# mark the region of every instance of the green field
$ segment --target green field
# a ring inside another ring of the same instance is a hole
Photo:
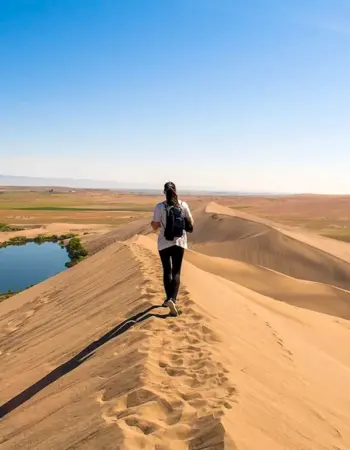
[[[140,201],[134,196],[118,194],[110,191],[86,191],[82,190],[74,192],[51,192],[43,190],[8,190],[0,192],[0,222],[8,225],[47,224],[51,223],[104,224],[110,226],[117,226],[145,216],[151,214],[154,206],[153,198],[140,197]]]
[[[279,215],[267,213],[263,208],[255,208],[250,205],[235,205],[230,207],[235,210],[240,210],[284,225],[295,227],[301,227],[323,236],[337,240],[350,243],[350,220],[348,220],[346,213],[339,213],[339,216],[342,215],[346,217],[342,218],[337,218],[334,213],[328,217],[313,217],[302,212],[284,213],[279,214]]]
[[[90,212],[88,211],[97,212],[134,212],[132,211],[141,212],[151,212],[153,208],[149,207],[143,207],[138,205],[132,204],[125,204],[125,206],[121,207],[102,208],[84,207],[47,206],[39,206],[23,207],[11,208],[11,209],[19,211],[75,211],[79,212],[80,211],[85,212],[83,211]],[[8,206],[6,209],[11,210]],[[5,208],[0,207],[0,209],[5,209]]]

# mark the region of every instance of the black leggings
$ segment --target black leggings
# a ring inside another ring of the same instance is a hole
[[[183,259],[184,253],[184,248],[174,245],[170,247],[160,251],[159,252],[163,268],[163,282],[167,300],[171,299],[175,302],[177,296],[180,284],[180,277],[181,267]]]

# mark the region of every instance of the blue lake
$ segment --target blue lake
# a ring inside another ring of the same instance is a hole
[[[9,246],[5,248],[0,248],[0,293],[6,293],[10,290],[14,291],[19,291],[38,283],[66,269],[65,264],[69,259],[66,249],[61,247],[56,243],[47,242],[42,244],[30,243],[20,246]]]

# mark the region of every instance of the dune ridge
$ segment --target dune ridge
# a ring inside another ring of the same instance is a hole
[[[93,236],[83,238],[84,244],[87,249],[89,254],[92,255],[104,249],[110,245],[116,242],[120,242],[129,239],[135,235],[140,234],[146,234],[150,233],[150,218],[142,218],[131,222],[128,224],[119,226],[112,230],[97,237]]]
[[[191,248],[196,251],[207,255],[236,260],[268,268],[296,278],[334,285],[350,291],[350,264],[330,252],[326,253],[323,248],[316,248],[316,240],[313,246],[300,240],[295,236],[291,237],[279,228],[272,227],[270,223],[266,224],[260,219],[255,220],[251,215],[247,218],[239,217],[228,208],[211,204],[197,215],[195,231],[191,237]],[[327,245],[333,249],[332,242]]]
[[[288,225],[277,223],[270,220],[253,215],[233,208],[229,208],[211,201],[210,203],[206,205],[205,210],[208,213],[221,214],[244,219],[254,222],[264,224],[279,231],[285,235],[293,238],[310,246],[320,250],[346,262],[350,263],[350,249],[348,243],[332,239],[312,232],[306,229],[299,227],[288,226]]]
[[[231,260],[226,258],[212,257],[193,251],[188,251],[186,255],[186,260],[190,262],[200,269],[227,279],[246,287],[265,296],[288,303],[292,305],[335,316],[350,320],[350,291],[322,283],[302,280],[288,276],[268,268],[256,266],[244,262]]]
[[[0,408],[0,416],[4,418],[0,425],[2,448],[59,448],[76,447],[95,448],[115,442],[118,448],[173,448],[202,448],[203,440],[214,446],[229,445],[229,439],[220,420],[223,410],[230,408],[230,402],[234,400],[235,388],[227,376],[227,369],[214,358],[211,348],[216,341],[215,335],[207,325],[194,326],[205,319],[195,310],[189,294],[183,286],[181,293],[184,314],[176,320],[161,320],[169,317],[166,309],[158,307],[162,294],[158,261],[148,250],[132,242],[123,245],[118,243],[90,258],[88,270],[85,263],[44,283],[45,292],[29,299],[17,308],[13,305],[8,312],[2,310],[0,342],[3,373],[8,375],[2,380],[1,399],[7,398]],[[115,275],[112,279],[105,273],[102,279],[98,266],[101,259],[108,258]],[[65,287],[70,286],[74,272],[77,279],[70,295],[77,298],[73,303],[65,295]],[[24,379],[18,368],[19,363],[31,368]],[[112,329],[117,317],[122,325]],[[12,423],[22,424],[12,432]],[[59,349],[55,344],[51,352],[52,342],[60,342]],[[89,411],[88,421],[83,413],[85,409]],[[123,322],[122,313],[130,319]],[[22,293],[14,301],[20,303]],[[99,337],[106,328],[111,330]],[[36,355],[34,366],[31,356]],[[54,416],[55,429],[51,428]],[[83,323],[78,322],[79,317],[83,317]],[[84,348],[85,341],[92,342]],[[113,310],[116,314],[108,317]]]
[[[206,243],[215,245],[218,252],[230,246],[229,240],[244,242],[246,254],[258,252],[257,242],[271,232],[243,220],[234,228],[227,215],[214,216],[204,208],[195,211],[197,225],[190,251],[186,253],[178,302],[182,313],[178,318],[168,317],[168,309],[162,308],[163,292],[156,238],[143,223],[134,224],[132,228],[121,228],[98,238],[91,256],[80,264],[0,304],[0,443],[2,449],[91,449],[222,450],[347,450],[350,446],[350,352],[347,343],[350,337],[349,292],[335,284],[293,277],[280,270],[246,261],[236,260],[231,253],[214,256],[198,252]],[[286,252],[274,261],[288,260],[289,251],[300,252],[306,243],[292,249],[296,241],[287,239]],[[316,268],[333,264],[333,259],[312,252]],[[265,249],[264,262],[271,262],[280,249],[279,244]],[[308,263],[308,258],[301,255],[294,264],[299,276]],[[339,272],[324,270],[331,282],[339,280]],[[216,234],[212,233],[212,222],[222,222]],[[343,260],[341,269],[346,276],[347,263]]]

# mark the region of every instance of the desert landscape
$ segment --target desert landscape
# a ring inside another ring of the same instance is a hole
[[[174,319],[162,305],[163,299],[162,275],[155,235],[150,226],[153,207],[163,196],[105,190],[49,188],[12,188],[0,188],[0,223],[14,229],[0,232],[0,243],[19,236],[31,238],[47,234],[76,233],[89,255],[76,265],[15,295],[0,297],[0,443],[2,449],[59,449],[234,450],[349,450],[350,444],[350,273],[350,196],[293,195],[287,196],[251,196],[185,195],[196,220],[183,267],[178,305],[182,313]]]

